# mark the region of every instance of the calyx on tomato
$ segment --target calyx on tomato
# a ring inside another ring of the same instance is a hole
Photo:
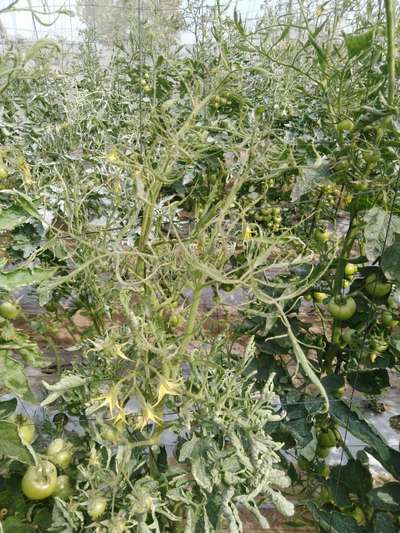
[[[333,317],[338,320],[348,320],[355,314],[357,306],[355,301],[351,296],[346,298],[332,299],[327,306],[329,311]]]
[[[57,471],[55,465],[48,461],[42,461],[36,466],[29,466],[26,471],[22,479],[21,486],[22,491],[28,499],[35,500],[42,500],[47,498],[53,494],[56,488],[57,482]]]
[[[377,273],[371,273],[366,279],[365,284],[366,290],[371,296],[378,297],[383,297],[390,293],[392,287],[391,283],[387,282],[383,277],[376,274]]]

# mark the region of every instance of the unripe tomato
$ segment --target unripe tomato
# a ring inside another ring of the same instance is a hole
[[[372,340],[372,343],[371,348],[375,351],[379,353],[384,353],[388,348],[388,343],[382,338],[376,338]]]
[[[342,284],[345,289],[349,288],[351,283],[350,282],[348,279],[344,279]]]
[[[329,296],[328,294],[321,292],[313,292],[313,298],[316,303],[323,303]]]
[[[334,318],[338,320],[348,320],[355,314],[356,310],[356,304],[355,300],[351,297],[346,298],[338,301],[332,300],[327,305],[329,311]]]
[[[310,293],[308,293],[304,295],[304,300],[309,301],[311,301],[313,299],[313,295]]]
[[[179,315],[173,314],[169,317],[168,325],[173,328],[177,327],[180,323],[181,321]]]
[[[325,429],[327,430],[323,430],[317,434],[317,438],[318,444],[321,447],[326,448],[330,448],[335,446],[337,442],[337,440],[335,432],[331,429]]]
[[[95,497],[88,502],[88,506],[87,511],[90,517],[94,520],[98,519],[99,517],[103,515],[106,509],[107,505],[107,500],[103,497]]]
[[[22,423],[17,423],[17,430],[20,437],[23,442],[28,444],[32,443],[36,436],[35,424],[34,424],[33,420],[29,419],[30,418],[26,418],[20,422]]]
[[[8,172],[5,166],[4,165],[0,165],[0,180],[5,179],[8,177]]]
[[[330,454],[331,448],[332,447],[325,447],[317,445],[316,454],[319,458],[325,458]]]
[[[337,399],[341,399],[344,395],[345,391],[345,385],[344,385],[340,387],[333,392],[333,396]]]
[[[372,150],[368,150],[363,153],[363,158],[365,162],[371,164],[376,162],[380,160],[381,155],[379,151],[380,150],[374,150],[370,149]]]
[[[17,318],[19,314],[19,307],[14,304],[10,302],[3,302],[0,306],[0,315],[5,318],[11,320]]]
[[[352,263],[347,263],[345,267],[345,276],[350,278],[356,274],[358,270],[358,266]]]
[[[365,282],[366,290],[371,296],[378,297],[383,297],[390,293],[392,287],[391,283],[390,283],[379,277],[376,273],[372,273],[367,277]]]
[[[71,484],[69,476],[65,475],[60,475],[57,479],[56,487],[54,491],[53,496],[65,500],[69,499],[72,496],[73,492],[73,488]]]
[[[354,124],[352,120],[348,119],[344,119],[338,123],[337,126],[337,130],[341,132],[347,131],[349,132],[353,130],[354,128]]]
[[[389,329],[391,329],[398,325],[399,323],[399,321],[394,319],[392,313],[389,311],[384,311],[382,315],[382,322],[385,327]]]
[[[57,471],[55,465],[48,461],[43,461],[37,466],[29,466],[24,475],[21,482],[21,487],[22,491],[28,499],[35,500],[42,500],[47,498],[53,494],[56,488],[57,482]]]
[[[320,243],[325,243],[329,241],[331,237],[330,232],[326,229],[319,228],[315,230],[314,235],[315,240]]]
[[[49,445],[47,451],[47,455],[52,462],[56,465],[61,467],[62,469],[66,469],[71,463],[73,458],[72,447],[69,443],[60,438],[55,438]]]
[[[320,463],[316,469],[318,474],[325,479],[328,479],[330,474],[330,466],[325,463]]]

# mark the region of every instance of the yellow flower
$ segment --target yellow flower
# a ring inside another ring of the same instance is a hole
[[[243,240],[250,240],[252,236],[252,231],[249,225],[247,225],[244,231],[243,236]]]
[[[119,160],[119,156],[117,151],[114,146],[107,154],[106,157],[108,161],[108,162],[113,163],[117,162]]]
[[[136,423],[135,428],[141,431],[150,423],[153,422],[154,424],[161,425],[163,420],[156,413],[156,412],[150,404],[145,403],[142,407],[142,411],[138,418],[137,425]]]
[[[92,402],[93,406],[87,409],[87,415],[92,414],[97,411],[105,407],[109,410],[111,417],[114,417],[116,412],[120,413],[124,412],[123,407],[119,403],[119,393],[118,386],[116,385],[109,389],[103,394],[95,398],[93,398]]]
[[[158,393],[158,397],[157,401],[155,405],[158,405],[166,395],[181,395],[181,386],[182,378],[175,382],[167,379],[161,376],[159,382]]]

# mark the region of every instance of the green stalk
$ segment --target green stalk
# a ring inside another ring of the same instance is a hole
[[[188,319],[183,339],[181,344],[180,351],[181,353],[185,353],[187,349],[193,334],[196,319],[201,299],[201,294],[205,281],[206,276],[207,275],[203,274],[200,279],[193,292],[193,296]]]
[[[387,42],[387,54],[388,76],[388,103],[390,106],[394,106],[395,94],[395,58],[396,54],[395,43],[395,13],[394,0],[385,0],[386,20]]]
[[[139,240],[138,247],[139,252],[143,252],[145,248],[152,223],[153,219],[154,211],[154,203],[156,202],[162,187],[162,183],[161,181],[155,184],[153,191],[151,193],[149,202],[146,206],[144,210],[143,223]],[[144,269],[144,261],[140,256],[137,263],[136,272],[139,276],[144,277],[145,274]]]

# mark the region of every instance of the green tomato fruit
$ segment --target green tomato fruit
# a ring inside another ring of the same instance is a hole
[[[318,228],[320,229],[316,229],[314,233],[314,237],[318,243],[325,243],[329,241],[331,237],[330,232],[326,229]]]
[[[104,514],[105,511],[107,506],[107,500],[103,497],[95,497],[90,500],[89,500],[88,504],[87,511],[92,520],[96,520],[97,519]]]
[[[60,438],[55,438],[49,445],[47,449],[47,455],[52,462],[56,465],[65,470],[71,463],[73,458],[73,454],[72,445]]]
[[[307,301],[312,301],[313,297],[314,296],[310,293],[308,293],[304,295],[304,300]]]
[[[56,487],[53,493],[53,497],[57,497],[64,500],[68,500],[73,494],[73,488],[71,484],[69,476],[65,475],[60,475],[57,479]]]
[[[344,395],[345,391],[345,385],[344,385],[340,387],[333,392],[333,396],[337,399],[341,399]]]
[[[321,292],[313,292],[313,298],[316,303],[323,303],[329,296],[328,294]]]
[[[26,471],[22,479],[21,486],[22,491],[27,498],[31,500],[42,500],[47,498],[53,494],[57,485],[57,471],[55,465],[48,461],[43,461],[37,466],[29,466]]]
[[[337,126],[337,130],[340,132],[345,132],[345,131],[349,132],[353,130],[354,128],[354,124],[352,120],[348,119],[344,119],[338,123]]]
[[[0,306],[0,315],[4,318],[11,320],[17,318],[20,312],[18,306],[10,302],[3,302]]]
[[[351,284],[349,280],[348,279],[344,279],[342,283],[343,287],[344,288],[346,289],[350,287]]]
[[[356,302],[352,297],[348,297],[340,301],[331,300],[327,305],[328,309],[332,316],[334,318],[338,320],[348,320],[355,314],[356,310]]]
[[[29,444],[33,442],[36,436],[36,431],[34,421],[26,417],[24,420],[17,424],[17,430],[22,442]]]
[[[324,459],[325,458],[330,454],[331,448],[332,447],[327,447],[319,446],[318,444],[316,451],[316,455],[320,458]]]
[[[366,150],[363,154],[363,158],[366,163],[370,164],[375,163],[380,160],[381,156],[380,151],[371,149],[372,150]]]
[[[319,475],[325,479],[328,479],[330,474],[330,466],[325,463],[320,463],[317,468],[316,470]]]
[[[380,278],[376,273],[372,273],[367,277],[365,282],[366,290],[371,296],[378,297],[383,297],[390,293],[392,287],[391,283],[388,282]]]
[[[357,265],[356,265],[352,263],[347,263],[345,267],[345,276],[351,278],[357,273],[358,269]]]
[[[317,438],[318,444],[321,447],[326,448],[330,448],[336,446],[337,440],[335,432],[331,429],[325,429],[327,430],[323,430],[317,434]]]
[[[385,327],[389,329],[391,329],[398,325],[399,323],[399,321],[394,319],[394,318],[391,312],[389,311],[384,311],[382,315],[382,322]]]

